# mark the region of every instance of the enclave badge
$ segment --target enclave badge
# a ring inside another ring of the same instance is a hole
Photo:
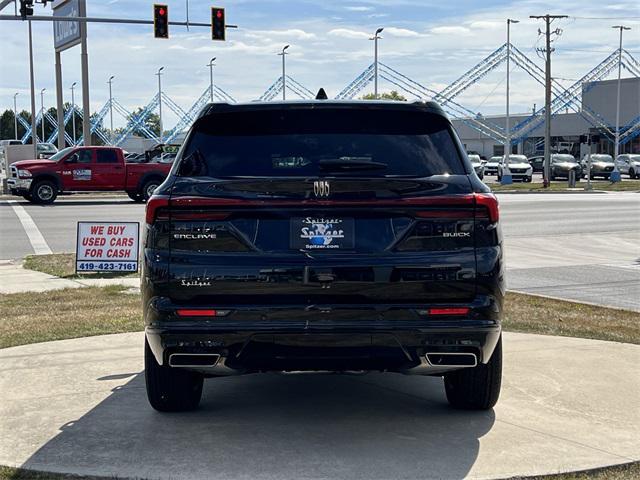
[[[330,186],[328,181],[314,181],[313,189],[314,191],[314,195],[317,197],[328,197],[330,193]]]

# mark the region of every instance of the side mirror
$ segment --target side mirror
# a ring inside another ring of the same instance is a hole
[[[79,155],[76,153],[74,153],[74,154],[68,157],[65,161],[65,163],[77,163],[79,159]]]

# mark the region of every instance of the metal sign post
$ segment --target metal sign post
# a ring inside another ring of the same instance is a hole
[[[65,148],[64,102],[63,97],[61,52],[81,43],[82,39],[82,32],[80,22],[62,21],[53,21],[53,27],[54,37],[55,59],[56,93],[58,133],[57,143],[59,149]],[[52,6],[54,18],[77,17],[86,16],[86,8],[84,0],[58,0]],[[84,101],[84,76],[83,74],[83,99]],[[87,108],[83,101],[83,109]]]

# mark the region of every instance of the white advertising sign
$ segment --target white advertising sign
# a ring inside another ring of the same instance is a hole
[[[139,222],[78,222],[77,230],[76,267],[76,272],[136,272],[138,268],[139,234]]]

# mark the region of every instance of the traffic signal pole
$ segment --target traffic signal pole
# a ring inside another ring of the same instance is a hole
[[[153,25],[153,20],[129,19],[110,18],[90,17],[75,17],[71,16],[59,17],[35,15],[28,17],[30,21],[68,22],[97,23],[131,24],[146,25]],[[204,27],[211,28],[211,23],[174,21],[168,21],[169,25],[196,27]],[[0,21],[24,21],[20,16],[8,15],[0,15]],[[226,28],[238,28],[237,25],[226,24]]]

